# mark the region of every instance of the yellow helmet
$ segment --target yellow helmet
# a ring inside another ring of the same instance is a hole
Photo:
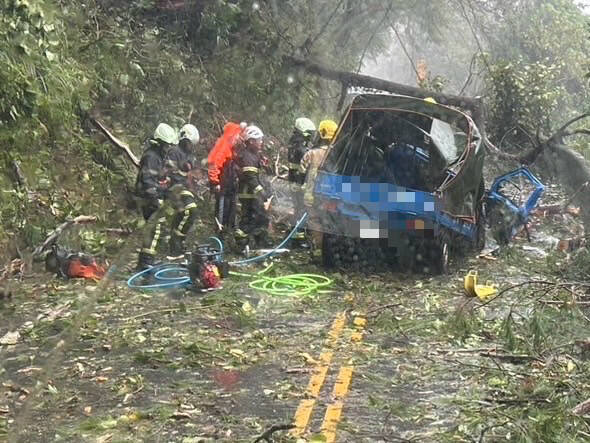
[[[423,101],[429,102],[427,103],[437,104],[436,100],[432,97],[428,97],[423,99],[425,100]]]
[[[327,140],[331,140],[334,136],[338,128],[338,124],[332,120],[324,120],[319,123],[318,131],[321,139]]]

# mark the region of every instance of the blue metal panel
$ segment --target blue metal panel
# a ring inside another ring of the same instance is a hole
[[[526,223],[532,211],[537,205],[545,189],[545,187],[531,171],[527,167],[522,167],[497,178],[496,178],[488,193],[488,204],[502,204],[517,216],[517,221],[511,228],[511,236],[513,236],[518,232],[518,228]],[[509,198],[501,193],[500,188],[503,184],[514,178],[520,178],[524,178],[534,186],[534,190],[524,204],[519,207]]]
[[[436,196],[430,193],[387,183],[380,183],[362,182],[359,176],[343,176],[322,171],[318,174],[315,187],[315,197],[321,201],[329,201],[335,204],[334,212],[339,216],[353,221],[368,220],[376,222],[389,231],[409,230],[407,224],[419,219],[423,224],[423,230],[433,229],[437,231],[440,225],[449,228],[466,237],[474,238],[475,232],[475,226],[471,223],[466,223],[443,212],[442,203]]]

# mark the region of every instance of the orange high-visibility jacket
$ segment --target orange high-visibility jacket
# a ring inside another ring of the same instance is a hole
[[[224,132],[217,140],[214,146],[208,156],[208,175],[210,184],[215,186],[220,184],[221,176],[224,167],[229,160],[231,160],[234,154],[234,146],[240,133],[241,129],[239,124],[232,122],[228,122],[224,127]]]

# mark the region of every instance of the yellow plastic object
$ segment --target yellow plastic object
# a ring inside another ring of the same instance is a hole
[[[477,284],[477,270],[470,270],[464,279],[464,286],[466,294],[470,296],[477,297],[482,301],[486,301],[498,292],[497,288],[492,283],[488,282],[484,285]]]
[[[475,291],[475,287],[477,279],[477,271],[475,270],[470,270],[464,279],[464,287],[465,291],[468,296],[476,296]]]
[[[487,300],[496,294],[498,291],[494,286],[490,284],[485,284],[487,285],[475,285],[475,293],[478,298],[482,301],[486,301]]]

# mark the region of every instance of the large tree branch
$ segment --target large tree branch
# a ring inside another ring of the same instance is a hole
[[[563,135],[565,137],[575,135],[590,135],[590,129],[579,129],[574,131],[564,132]]]
[[[128,146],[113,135],[104,125],[94,118],[90,118],[89,120],[105,135],[112,144],[121,149],[125,152],[128,157],[136,167],[139,167],[140,163],[139,159],[135,155]]]
[[[526,165],[533,163],[543,152],[549,144],[554,145],[562,137],[576,133],[589,133],[590,131],[581,129],[570,133],[565,130],[574,123],[582,119],[590,117],[590,113],[583,114],[568,121],[551,137],[547,141],[534,143],[529,134],[527,136],[533,145],[532,149],[520,155],[511,154],[501,150],[488,140],[485,131],[485,119],[483,101],[478,97],[471,97],[440,93],[385,80],[370,76],[333,69],[311,61],[289,56],[284,56],[285,61],[292,66],[301,68],[309,73],[338,82],[344,87],[356,86],[390,92],[398,94],[422,98],[432,97],[439,103],[469,110],[476,125],[480,130],[487,151],[498,158],[515,162]]]
[[[550,137],[550,140],[555,140],[560,137],[562,137],[568,135],[573,135],[566,132],[566,129],[573,124],[580,120],[590,117],[590,113],[586,113],[575,117],[571,119],[559,128],[555,133],[555,134]]]
[[[285,56],[285,60],[292,66],[299,67],[312,74],[344,84],[351,86],[357,86],[391,92],[399,94],[423,98],[432,97],[439,103],[458,107],[470,110],[473,114],[482,113],[481,106],[482,106],[480,98],[474,97],[459,96],[450,94],[444,94],[385,80],[370,76],[332,69],[314,62],[290,56]]]

